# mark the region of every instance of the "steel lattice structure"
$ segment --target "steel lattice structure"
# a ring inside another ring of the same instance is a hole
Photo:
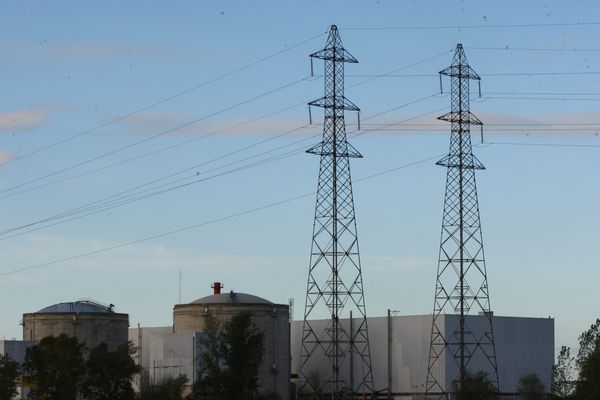
[[[307,289],[302,336],[297,398],[310,399],[326,396],[335,400],[373,392],[373,383],[368,331],[352,189],[349,159],[363,157],[347,140],[344,116],[345,111],[360,111],[358,107],[344,96],[344,63],[358,63],[356,59],[344,49],[336,25],[332,25],[330,30],[325,48],[310,55],[311,61],[316,58],[324,60],[324,97],[309,103],[309,108],[315,106],[324,108],[323,141],[306,151],[320,156],[320,166]],[[317,372],[324,359],[328,361],[328,376],[314,377]],[[346,311],[351,317],[349,326],[342,325],[340,318]],[[330,318],[325,321],[314,320],[315,316],[323,315],[324,310]]]
[[[459,388],[464,387],[466,372],[475,373],[468,368],[477,364],[476,368],[490,371],[490,380],[498,389],[498,374],[492,320],[480,220],[475,171],[485,169],[481,162],[473,155],[470,133],[470,125],[483,125],[469,110],[469,80],[480,81],[480,77],[468,64],[462,45],[457,44],[452,65],[441,71],[440,74],[451,77],[451,111],[437,118],[451,123],[451,135],[449,153],[436,164],[448,168],[434,304],[431,339],[426,389],[431,398],[444,398],[448,382]],[[454,358],[458,367],[458,375],[450,380],[437,374],[434,368],[442,369],[447,357]],[[476,322],[466,316],[472,311],[478,311],[485,321],[484,326],[470,326]],[[458,315],[458,326],[454,330],[443,313]]]

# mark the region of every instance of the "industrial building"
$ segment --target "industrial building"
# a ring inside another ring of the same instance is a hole
[[[289,305],[274,304],[260,297],[243,293],[220,293],[221,284],[216,283],[214,293],[189,303],[175,305],[173,311],[173,327],[140,327],[129,330],[129,338],[139,349],[137,356],[144,372],[136,383],[137,387],[160,382],[166,378],[185,374],[188,378],[188,389],[198,375],[202,359],[201,339],[205,328],[204,321],[209,313],[222,323],[239,311],[249,311],[265,336],[265,353],[259,379],[261,391],[274,391],[286,399],[294,398],[291,388],[298,373],[303,321],[288,321]],[[375,391],[397,399],[416,400],[424,398],[430,347],[432,315],[401,316],[388,314],[388,316],[368,318],[370,346]],[[536,372],[549,392],[554,358],[554,319],[499,316],[493,316],[498,369],[501,392],[513,398],[517,390],[518,380],[524,375]],[[452,382],[458,374],[458,364],[449,356],[441,360],[435,373],[439,381],[445,382],[445,390],[452,391]],[[308,375],[327,376],[327,369],[331,367],[326,356],[315,357]],[[354,354],[354,376],[350,376],[351,362],[342,373],[346,382],[358,382],[362,373],[358,368],[358,355]],[[455,331],[459,316],[446,314],[440,327],[448,335]],[[469,314],[468,321],[473,330],[484,329],[486,316]],[[472,372],[490,369],[485,360],[474,358],[469,366]],[[324,329],[329,320],[311,320],[314,330]],[[341,319],[340,323],[347,332],[352,332],[350,319]]]
[[[106,343],[110,350],[114,350],[119,346],[127,343],[128,339],[129,315],[122,313],[116,313],[112,304],[104,305],[88,299],[71,302],[58,303],[46,307],[34,313],[25,313],[21,322],[23,329],[23,340],[0,340],[0,355],[7,355],[19,363],[23,363],[28,348],[35,345],[45,337],[64,334],[75,337],[89,349],[96,347],[101,343]],[[15,399],[27,399],[28,388],[19,386],[17,389],[18,393]]]
[[[368,317],[370,345],[375,390],[383,394],[388,394],[397,399],[423,399],[427,375],[432,319],[432,315],[396,316],[389,315],[385,317]],[[519,379],[526,374],[535,373],[540,377],[548,392],[550,391],[552,368],[554,361],[554,318],[533,318],[493,316],[500,390],[509,398],[514,398]],[[458,364],[449,356],[440,362],[441,366],[435,372],[439,381],[445,382],[445,391],[452,391],[452,380],[458,375]],[[292,321],[291,326],[291,344],[292,372],[297,374],[299,365],[302,327],[303,321]],[[328,376],[329,360],[322,354],[319,359],[310,367],[314,370],[308,372],[309,376]],[[458,322],[458,316],[446,314],[443,319],[443,329],[448,335],[454,331]],[[344,380],[351,383],[359,380],[362,372],[354,368],[354,376],[350,376],[351,361],[342,372]],[[469,366],[472,372],[488,371],[489,365],[481,360],[474,360]],[[484,326],[484,316],[468,315],[468,320],[473,329]],[[324,328],[329,320],[311,321],[313,327]],[[349,333],[351,324],[349,319],[341,319],[340,322]],[[358,366],[357,355],[352,356],[354,364]]]
[[[128,314],[116,313],[112,304],[107,306],[90,300],[79,300],[79,301],[54,304],[42,309],[37,312],[24,314],[22,322],[23,328],[23,341],[38,341],[48,336],[56,336],[63,334],[75,337],[89,349],[96,347],[101,343],[107,343],[109,350],[114,350],[119,346],[127,343],[128,338],[129,318]]]
[[[138,348],[138,362],[143,370],[136,384],[138,390],[148,384],[158,383],[168,377],[173,377],[183,374],[188,378],[188,387],[192,385],[199,372],[202,361],[202,349],[201,339],[205,330],[206,317],[210,315],[221,325],[240,312],[249,312],[253,321],[264,334],[263,344],[265,350],[262,363],[259,370],[258,383],[261,392],[274,392],[280,395],[283,400],[289,400],[290,394],[289,305],[276,304],[257,296],[237,292],[221,293],[222,286],[218,281],[212,285],[213,294],[185,304],[178,304],[173,307],[173,327],[135,328],[129,330],[129,338]]]
[[[22,364],[25,358],[26,350],[37,343],[32,341],[26,341],[11,339],[13,340],[0,340],[0,355],[7,355],[13,360],[21,364]],[[17,393],[13,399],[17,400],[27,399],[28,390],[18,385],[17,389]]]
[[[158,383],[169,377],[184,375],[188,377],[188,391],[201,369],[205,320],[209,313],[222,324],[238,312],[248,311],[264,335],[265,354],[259,375],[260,390],[277,392],[285,400],[293,398],[292,386],[298,373],[303,321],[289,321],[289,305],[276,304],[255,295],[234,292],[220,293],[221,285],[215,282],[213,294],[185,304],[176,304],[173,309],[173,325],[162,327],[139,327],[128,330],[128,337],[138,349],[136,360],[143,370],[133,383],[138,391],[147,384]],[[370,346],[372,360],[374,387],[376,391],[391,398],[409,400],[423,400],[428,366],[432,315],[399,316],[388,312],[388,316],[368,318]],[[115,313],[113,307],[86,300],[55,304],[35,313],[23,314],[24,341],[10,340],[0,341],[0,354],[7,354],[22,363],[27,348],[46,336],[64,333],[73,336],[93,347],[104,340],[114,347],[127,341],[128,315]],[[499,316],[493,316],[498,372],[501,392],[514,399],[519,377],[536,372],[549,392],[554,358],[554,319]],[[451,392],[453,379],[458,375],[458,364],[449,356],[441,359],[435,372],[437,379],[445,384],[445,389]],[[356,359],[359,355],[354,354],[342,374],[345,381],[351,384],[361,378],[362,371],[358,371]],[[326,376],[330,363],[325,355],[315,357],[308,376]],[[446,314],[440,327],[447,335],[454,331],[458,322],[458,315]],[[476,330],[484,326],[483,315],[468,315],[469,326]],[[483,360],[473,359],[470,368],[473,372],[489,368]],[[351,332],[356,322],[341,318],[340,323],[347,332]],[[329,320],[311,320],[314,330],[324,329]],[[349,373],[354,361],[354,375]]]

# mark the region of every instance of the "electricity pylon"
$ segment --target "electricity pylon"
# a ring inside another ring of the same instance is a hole
[[[451,123],[451,133],[449,153],[436,164],[447,168],[447,178],[433,313],[431,339],[426,386],[427,398],[443,398],[449,390],[464,388],[467,374],[477,372],[468,370],[476,358],[477,368],[483,368],[490,373],[490,381],[498,389],[498,373],[488,286],[478,202],[475,171],[485,169],[481,162],[473,155],[470,133],[470,125],[483,125],[469,110],[470,97],[469,80],[481,81],[479,75],[469,66],[462,45],[457,44],[452,65],[439,72],[451,78],[451,111],[437,118]],[[448,356],[457,362],[458,375],[449,380],[447,376],[436,373],[435,368],[447,370],[443,364]],[[475,309],[484,320],[483,325],[466,316]],[[455,329],[445,314],[454,314],[459,318]]]
[[[358,63],[356,59],[343,47],[337,27],[333,25],[330,29],[325,49],[311,54],[311,69],[313,59],[324,59],[324,97],[309,103],[309,107],[316,106],[324,109],[323,137],[320,143],[306,151],[320,156],[320,167],[313,232],[302,336],[297,398],[314,399],[324,396],[336,400],[374,392],[368,331],[352,189],[349,159],[363,157],[347,140],[344,116],[345,111],[360,111],[358,107],[344,96],[344,63]],[[348,325],[340,321],[343,312],[355,313]],[[325,322],[313,319],[321,313],[329,317]]]

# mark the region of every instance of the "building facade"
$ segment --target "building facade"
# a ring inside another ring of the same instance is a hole
[[[374,382],[377,391],[398,399],[422,399],[425,391],[428,363],[432,319],[431,315],[369,317],[368,321]],[[534,373],[538,375],[549,393],[551,385],[552,367],[554,363],[554,318],[529,318],[494,316],[493,321],[500,386],[500,391],[510,398],[514,396],[520,378],[527,374]],[[459,366],[451,356],[440,358],[434,373],[441,382],[445,382],[446,391],[451,392],[453,380],[458,376]],[[302,327],[302,321],[294,321],[291,325],[292,374],[298,373]],[[442,330],[450,335],[458,323],[458,315],[444,315]],[[470,372],[489,371],[489,363],[475,357],[469,365]],[[327,360],[324,355],[312,374],[326,376]],[[469,316],[469,325],[474,329],[483,324],[483,316]],[[354,377],[350,376],[350,367],[344,373],[347,382],[357,382],[360,374],[357,370]],[[313,326],[326,327],[327,320],[310,322]],[[350,319],[344,319],[340,322],[350,331]]]

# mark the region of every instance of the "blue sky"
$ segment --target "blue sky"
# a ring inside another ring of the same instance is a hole
[[[445,169],[435,166],[436,156],[448,151],[449,127],[434,120],[449,107],[449,96],[439,94],[438,71],[450,64],[453,46],[463,42],[470,64],[482,77],[482,99],[473,96],[471,109],[486,125],[486,143],[474,150],[487,169],[477,176],[492,307],[496,314],[556,318],[556,345],[576,345],[578,335],[598,317],[597,283],[600,277],[595,251],[599,225],[597,172],[600,166],[600,60],[598,6],[595,1],[565,2],[397,1],[306,1],[56,2],[28,1],[7,3],[0,18],[2,65],[0,108],[0,160],[0,199],[3,203],[2,230],[34,222],[185,169],[181,183],[241,168],[177,190],[15,237],[0,236],[0,274],[106,248],[234,214],[315,191],[319,160],[301,151],[318,141],[320,113],[313,112],[314,126],[308,126],[307,102],[322,95],[322,80],[310,77],[309,53],[322,49],[329,24],[338,24],[346,48],[361,62],[346,67],[346,95],[362,109],[363,132],[350,140],[366,158],[352,161],[356,205],[368,314],[380,317],[390,308],[405,314],[431,313],[445,181]],[[225,289],[253,293],[279,303],[295,298],[295,318],[302,316],[315,197],[307,196],[280,205],[121,248],[0,277],[0,337],[20,337],[20,315],[57,302],[88,298],[116,304],[119,311],[130,313],[131,325],[165,325],[171,323],[172,306],[178,301],[179,270],[183,275],[182,298],[186,302],[210,293],[211,281],[224,281]],[[243,70],[202,86],[206,82],[247,65]],[[347,115],[348,131],[355,130],[355,115]],[[146,108],[141,112],[113,123],[124,115]],[[358,180],[388,170],[394,171],[368,179]]]

